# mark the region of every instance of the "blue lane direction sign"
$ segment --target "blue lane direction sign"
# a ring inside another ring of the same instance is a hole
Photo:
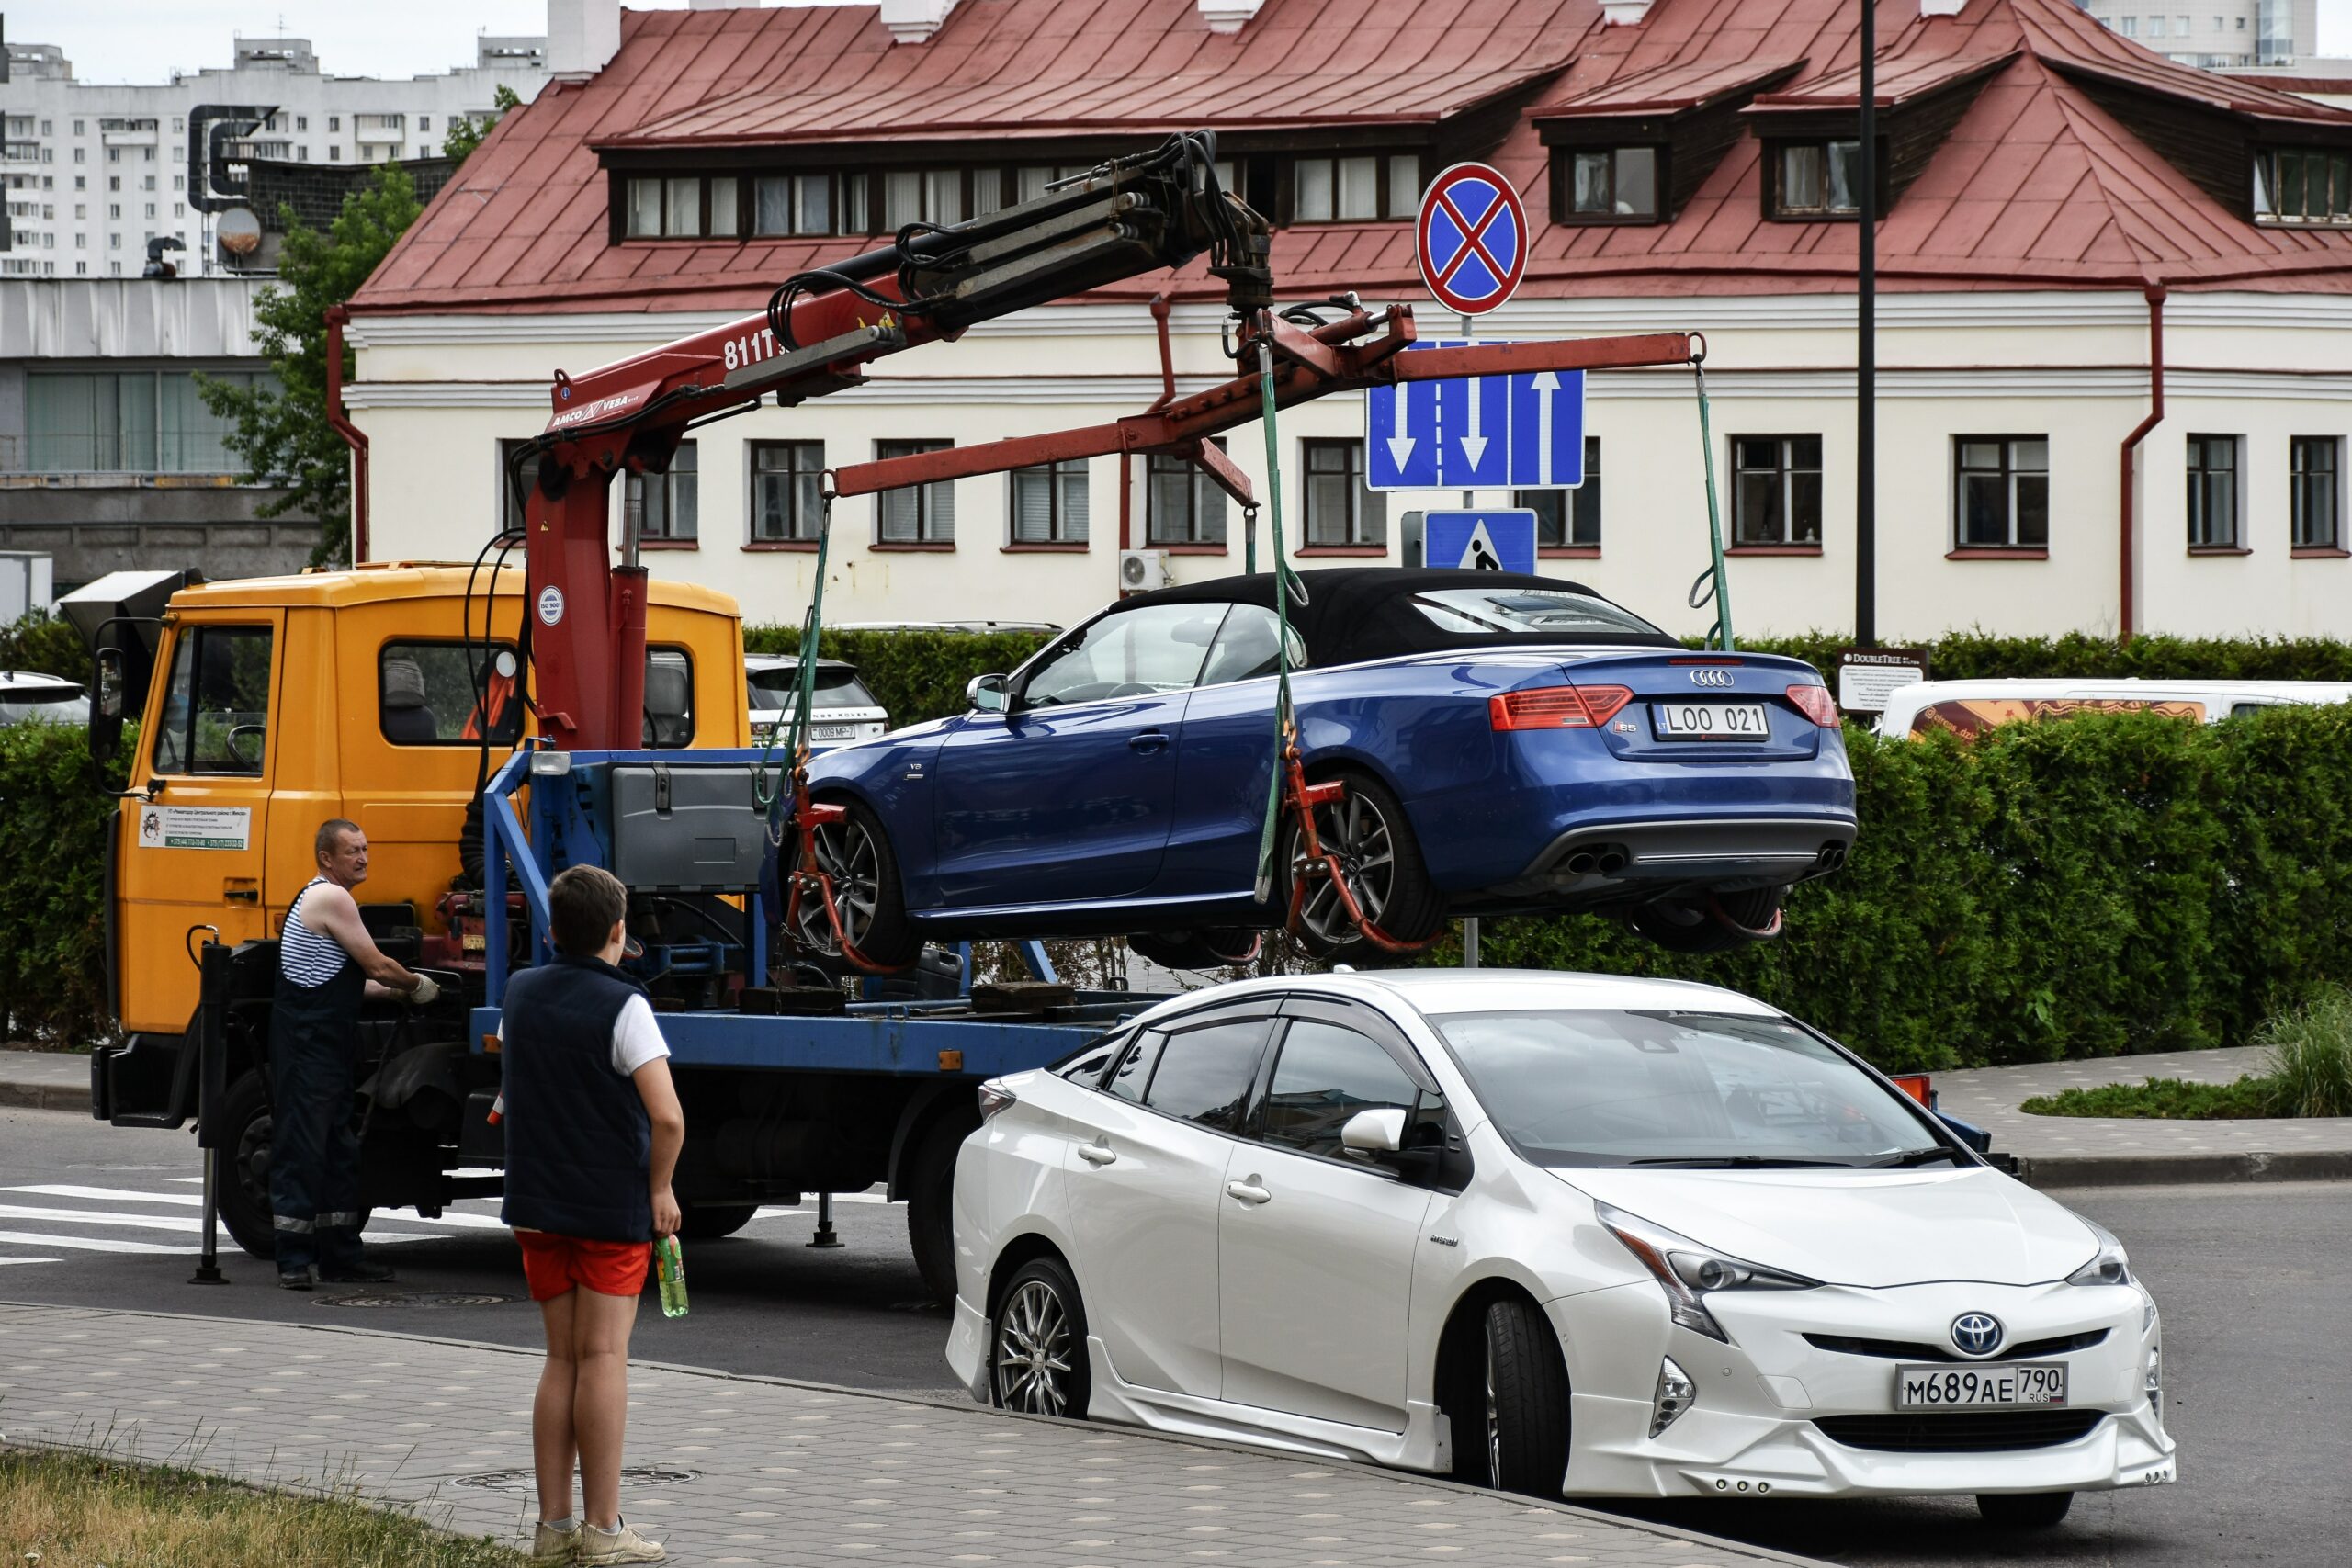
[[[1461,568],[1534,574],[1537,565],[1537,516],[1532,510],[1429,511],[1425,515],[1423,561],[1429,568]]]
[[[1439,466],[1445,487],[1494,487],[1510,483],[1510,442],[1508,438],[1509,378],[1500,376],[1453,378],[1434,383],[1438,400]]]
[[[1440,383],[1399,383],[1369,389],[1367,396],[1367,487],[1375,490],[1440,488],[1441,475],[1436,414]]]
[[[1521,488],[1579,487],[1583,480],[1585,375],[1584,371],[1518,373],[1509,377],[1510,428],[1509,483]]]

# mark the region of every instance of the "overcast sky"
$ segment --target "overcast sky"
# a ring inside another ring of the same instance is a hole
[[[472,63],[476,33],[536,35],[546,31],[546,0],[398,0],[397,4],[355,0],[0,0],[8,39],[61,44],[82,81],[163,83],[173,69],[192,70],[229,63],[233,36],[287,35],[310,38],[329,73],[402,77]],[[2319,0],[2319,47],[2323,55],[2352,56],[2352,0]],[[638,9],[683,5],[685,0],[628,0]]]

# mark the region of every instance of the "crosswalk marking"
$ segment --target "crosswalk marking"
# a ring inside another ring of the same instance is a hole
[[[119,1213],[107,1212],[48,1208],[29,1205],[0,1204],[0,1218],[15,1220],[37,1219],[49,1222],[141,1229],[154,1229],[193,1233],[201,1230],[203,1221],[196,1216]]]
[[[129,1190],[67,1184],[37,1184],[0,1188],[0,1191],[35,1195],[108,1201],[126,1201],[200,1206],[203,1201],[199,1194],[153,1193]]]
[[[201,1251],[200,1246],[124,1241],[95,1236],[59,1236],[28,1232],[0,1231],[0,1244],[17,1244],[73,1250],[156,1255],[195,1255]]]
[[[0,1258],[0,1265],[54,1263],[62,1260],[56,1258],[31,1257],[9,1257]]]

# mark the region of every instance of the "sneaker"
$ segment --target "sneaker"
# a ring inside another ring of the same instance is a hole
[[[582,1568],[604,1568],[602,1565],[662,1562],[667,1556],[662,1544],[647,1540],[635,1532],[623,1518],[614,1531],[605,1531],[587,1523],[581,1527],[576,1562]]]
[[[308,1265],[300,1265],[290,1268],[280,1268],[277,1272],[277,1281],[280,1287],[292,1291],[308,1292],[313,1290],[315,1282],[311,1269]]]
[[[389,1267],[361,1258],[340,1264],[321,1264],[319,1278],[325,1282],[374,1284],[391,1282],[395,1278],[395,1271]]]
[[[537,1521],[529,1560],[534,1563],[570,1563],[573,1562],[580,1539],[579,1527],[561,1530],[545,1521]]]

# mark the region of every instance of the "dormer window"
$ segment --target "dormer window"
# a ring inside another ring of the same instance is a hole
[[[1648,146],[1577,149],[1566,155],[1567,200],[1562,220],[1574,222],[1654,221],[1658,218],[1663,149]]]
[[[1845,218],[1857,216],[1862,175],[1860,140],[1781,143],[1772,163],[1775,179],[1771,204],[1774,217],[1783,218]]]
[[[2318,149],[2270,149],[2258,152],[2255,156],[2253,209],[2257,221],[2285,225],[2352,225],[2352,154]]]

